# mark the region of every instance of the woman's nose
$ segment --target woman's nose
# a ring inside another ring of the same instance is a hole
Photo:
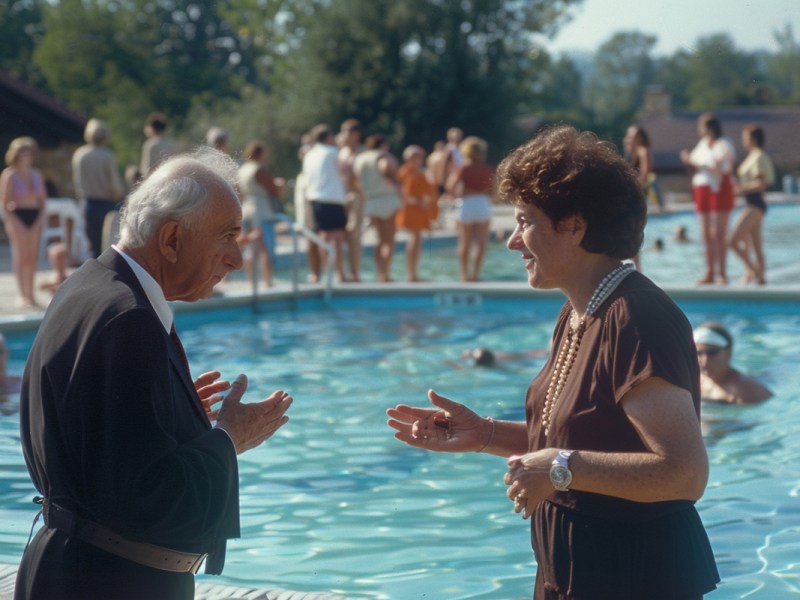
[[[512,232],[509,237],[506,245],[509,250],[516,250],[520,248],[522,244],[521,239],[521,229],[519,225],[517,225]]]

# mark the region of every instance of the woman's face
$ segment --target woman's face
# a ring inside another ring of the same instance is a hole
[[[33,151],[28,148],[22,148],[17,154],[16,158],[14,162],[16,166],[28,166],[32,165],[33,159]]]
[[[573,222],[574,218],[564,220],[556,230],[551,220],[541,209],[532,204],[518,204],[515,208],[516,227],[506,243],[509,250],[520,252],[527,272],[529,285],[538,289],[551,289],[562,288],[566,282],[570,268],[570,258],[575,256],[575,252],[581,238],[576,238],[576,233],[568,222]]]
[[[623,145],[626,152],[630,152],[633,147],[636,140],[636,136],[638,131],[634,126],[627,128],[623,141]]]
[[[742,141],[742,145],[745,149],[750,150],[754,148],[755,146],[752,141],[752,137],[748,131],[743,131],[741,139]]]

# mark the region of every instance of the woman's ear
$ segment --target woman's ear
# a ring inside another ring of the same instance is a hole
[[[575,238],[576,243],[580,244],[586,231],[586,221],[579,215],[574,215],[564,219],[562,227],[564,232],[572,234],[573,238]]]

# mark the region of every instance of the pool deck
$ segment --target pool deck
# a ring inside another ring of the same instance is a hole
[[[331,292],[334,296],[415,294],[426,295],[443,291],[460,291],[478,293],[529,296],[533,293],[556,297],[562,297],[558,291],[532,291],[526,282],[480,282],[467,284],[456,281],[417,283],[397,282],[388,284],[368,283],[332,284]],[[770,273],[770,284],[760,287],[735,286],[717,287],[691,285],[668,287],[667,291],[676,299],[728,299],[795,301],[800,300],[800,260],[797,266],[779,273]],[[46,307],[39,309],[21,309],[16,306],[16,287],[10,264],[10,251],[7,244],[0,244],[0,331],[34,331],[41,321]],[[257,589],[213,584],[204,579],[196,587],[196,600],[246,599],[251,600],[355,600],[338,594],[328,593],[292,591],[280,589]],[[175,311],[250,305],[254,302],[253,285],[238,274],[219,284],[215,296],[193,304],[176,303]],[[296,291],[291,281],[277,280],[274,288],[258,290],[256,300],[261,301],[290,299],[296,294],[306,297],[322,297],[325,292],[325,284],[298,283]],[[491,229],[499,235],[507,235],[514,227],[513,207],[504,206],[496,207]],[[11,600],[17,566],[0,563],[0,600]],[[455,231],[452,222],[431,233],[434,238],[455,239]],[[291,238],[287,235],[278,235],[278,254],[291,255]],[[370,248],[375,241],[371,229],[364,233],[364,260],[371,260]],[[52,274],[47,263],[43,258],[37,277],[37,284],[50,279]],[[800,196],[786,197],[780,194],[769,200],[776,203],[800,203]],[[691,211],[691,205],[678,205],[673,208],[674,213]],[[49,301],[51,295],[40,290],[37,296],[40,301]]]
[[[795,267],[770,272],[770,283],[760,287],[734,284],[722,287],[689,285],[664,287],[675,298],[739,299],[766,300],[800,300],[800,263]],[[525,282],[514,283],[480,282],[467,284],[457,281],[410,283],[405,282],[381,283],[332,283],[331,290],[333,295],[429,293],[444,289],[480,292],[527,293],[532,292]],[[38,327],[51,296],[47,291],[37,290],[37,299],[44,305],[39,309],[18,308],[16,286],[10,263],[10,250],[7,244],[0,244],[0,331],[33,330]],[[215,296],[190,305],[175,303],[175,311],[211,308],[252,303],[254,299],[253,285],[240,273],[234,273],[217,286]],[[291,280],[277,279],[274,287],[268,289],[261,286],[255,298],[259,301],[288,299],[293,296],[295,289]],[[514,228],[513,206],[496,206],[492,222],[492,235],[505,236]],[[323,296],[326,285],[298,282],[296,290],[301,297]],[[436,240],[453,240],[456,235],[452,218],[447,218],[441,228],[432,231],[431,237]],[[287,262],[292,252],[291,237],[285,233],[278,236],[278,255]],[[374,243],[374,233],[368,228],[363,235],[364,261],[372,261],[371,250]],[[37,286],[53,277],[49,265],[44,257],[40,261],[36,282]],[[775,193],[770,195],[770,203],[800,203],[800,197]],[[691,212],[691,205],[677,203],[669,212]],[[404,241],[403,232],[398,232],[398,242]],[[301,255],[299,260],[305,262],[305,257]]]
[[[269,590],[213,584],[204,581],[196,583],[195,592],[195,600],[360,600],[355,598],[329,593],[291,591],[277,588]],[[12,600],[17,570],[16,565],[4,564],[0,563],[0,600]]]

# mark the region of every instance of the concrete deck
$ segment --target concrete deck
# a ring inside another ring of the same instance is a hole
[[[0,332],[4,331],[37,328],[52,295],[49,291],[38,289],[41,284],[53,280],[53,273],[45,255],[40,256],[36,279],[36,298],[42,307],[38,308],[20,307],[17,302],[18,298],[17,288],[11,265],[10,249],[7,242],[0,241]],[[197,303],[199,308],[210,302],[219,303],[220,298],[232,298],[252,295],[253,287],[251,282],[246,279],[243,272],[232,274],[216,287],[217,294],[210,300]],[[285,225],[278,225],[277,247],[278,261],[290,267],[293,250],[292,238],[286,230]],[[262,286],[258,289],[260,294],[281,296],[292,291],[291,269],[287,268],[278,273],[274,287],[268,290]],[[456,235],[452,212],[444,215],[442,226],[430,233],[435,240],[454,240]],[[493,227],[507,231],[513,226],[513,208],[506,206],[497,207],[496,214],[493,219]],[[363,235],[364,262],[372,261],[371,250],[375,241],[375,236],[371,228],[366,228]],[[325,288],[324,284],[309,284],[304,281],[299,286],[307,293],[321,292]],[[405,233],[400,231],[397,237],[399,245],[405,242]],[[361,284],[334,284],[334,286],[350,288]],[[301,238],[298,245],[302,255],[305,247],[305,242]],[[305,256],[300,255],[300,262],[305,267]]]
[[[333,284],[333,293],[337,295],[364,294],[393,294],[409,292],[427,294],[442,290],[465,289],[476,292],[515,294],[530,294],[531,290],[525,283],[501,283],[483,282],[468,284],[453,281],[416,284],[401,283],[383,284]],[[746,298],[754,301],[770,299],[793,301],[800,299],[800,276],[794,272],[779,279],[785,283],[769,285],[761,288],[715,288],[690,286],[673,288],[668,290],[673,297],[690,298]],[[7,245],[0,243],[0,331],[35,330],[44,314],[45,305],[39,309],[19,309],[16,305],[16,286],[10,266],[10,252]],[[294,591],[278,589],[267,590],[219,585],[203,581],[197,585],[197,600],[237,599],[258,600],[356,600],[335,594]],[[219,293],[212,298],[190,305],[176,306],[176,310],[183,309],[198,309],[247,304],[252,300],[252,285],[241,276],[222,282],[217,288]],[[0,563],[0,600],[11,600],[17,566]],[[497,207],[493,220],[493,230],[508,232],[514,227],[513,207]],[[260,290],[258,299],[279,298],[290,298],[293,293],[292,282],[278,279],[274,288]],[[302,283],[297,288],[301,295],[317,296],[323,293],[325,285]],[[278,253],[285,256],[291,252],[291,237],[282,234],[279,238]],[[455,238],[455,232],[451,224],[446,222],[443,228],[434,232],[434,236],[440,238]],[[36,283],[49,280],[53,275],[43,257]],[[374,243],[374,236],[367,230],[364,237],[365,249]],[[778,197],[776,201],[800,202],[800,197],[789,198]],[[49,301],[50,295],[39,291],[38,298],[44,302]],[[692,210],[690,206],[673,206],[674,211]],[[369,260],[369,253],[365,250],[365,260]]]
[[[51,294],[43,290],[37,291],[37,298],[42,306],[37,309],[17,307],[17,288],[11,268],[10,251],[7,243],[0,243],[0,331],[36,329],[51,298]],[[786,272],[770,272],[770,285],[758,288],[746,288],[731,286],[722,288],[700,287],[692,285],[667,289],[671,293],[682,296],[767,298],[771,296],[800,298],[800,265],[796,268],[791,268]],[[244,303],[252,297],[253,285],[240,273],[235,273],[217,286],[215,296],[197,303],[193,308],[201,309],[209,306],[230,303]],[[446,285],[461,287],[461,282],[451,281],[426,284],[409,284],[402,282],[387,284],[333,284],[333,289],[340,293],[365,292],[399,290],[411,286],[421,291],[426,288]],[[501,205],[495,207],[492,222],[492,231],[506,236],[515,226],[513,207]],[[290,296],[294,291],[290,276],[284,269],[275,280],[275,287],[268,289],[259,287],[259,298]],[[441,227],[433,231],[430,236],[438,242],[446,240],[453,241],[456,236],[453,212],[445,212]],[[278,235],[278,260],[291,265],[292,240],[288,233]],[[53,274],[46,258],[41,256],[35,285],[52,280]],[[374,244],[375,238],[372,229],[366,229],[363,236],[364,261],[371,261],[371,248]],[[319,295],[324,289],[324,284],[309,284],[303,281],[298,284],[298,289],[305,295]],[[800,203],[800,195],[787,196],[781,193],[770,193],[769,203]],[[669,212],[692,212],[691,204],[681,203],[668,206]],[[467,284],[474,289],[486,288],[487,283]],[[398,233],[398,243],[402,244],[405,239],[403,231]],[[301,239],[300,248],[301,254],[305,245]],[[299,260],[304,264],[306,259],[302,255]]]
[[[195,600],[360,600],[355,598],[342,596],[337,594],[310,592],[299,592],[280,589],[262,590],[252,588],[229,586],[201,582],[196,584]],[[12,600],[17,569],[16,565],[0,564],[0,600]]]

